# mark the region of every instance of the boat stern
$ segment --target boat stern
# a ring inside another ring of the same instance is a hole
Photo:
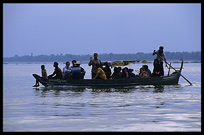
[[[42,85],[47,86],[47,80],[42,77],[40,77],[40,76],[36,74],[32,74],[34,78],[42,84]]]

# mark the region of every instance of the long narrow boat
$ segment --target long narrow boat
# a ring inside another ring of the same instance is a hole
[[[88,79],[70,80],[52,79],[45,79],[36,74],[33,74],[34,78],[39,81],[42,85],[47,86],[86,86],[92,86],[101,87],[99,86],[105,87],[126,86],[146,85],[177,85],[179,81],[180,76],[183,66],[183,60],[181,63],[180,69],[166,76],[158,77],[139,78],[123,79],[112,79],[106,80],[92,79]]]

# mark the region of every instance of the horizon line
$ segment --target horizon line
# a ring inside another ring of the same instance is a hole
[[[57,56],[55,55],[63,55],[61,56],[68,55],[80,55],[78,56],[83,55],[93,55],[93,54],[98,52],[94,52],[91,54],[77,54],[65,53],[67,54],[60,53],[52,54],[54,53],[50,54],[44,54],[34,55],[32,51],[30,54],[31,55],[27,54],[19,56],[20,55],[16,54],[14,56],[10,56],[4,57],[3,55],[3,58],[9,58],[18,56],[19,57],[27,56],[32,56],[33,57],[43,55],[48,56],[53,55]],[[114,53],[110,52],[112,53],[98,53],[98,55],[109,54],[134,54],[141,53],[148,54],[153,52],[146,53],[142,52],[130,53]],[[164,51],[164,53],[170,53],[168,52],[173,53],[181,53],[188,52],[186,53],[198,52],[202,52],[200,51],[190,51],[192,52],[188,51],[181,51],[183,52],[179,51],[173,52],[168,51]]]

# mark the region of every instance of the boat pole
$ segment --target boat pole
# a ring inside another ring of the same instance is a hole
[[[156,52],[157,55],[164,60],[167,65],[173,69],[179,74],[181,75],[179,76],[181,76],[191,85],[193,84],[179,72],[173,67],[170,65],[172,64],[170,64],[163,58]]]

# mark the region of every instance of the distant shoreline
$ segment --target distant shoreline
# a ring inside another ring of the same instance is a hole
[[[60,54],[54,55],[56,54],[46,55],[40,55],[34,56],[31,54],[32,55],[28,55],[20,56],[16,55],[13,57],[9,57],[3,58],[3,63],[14,62],[28,62],[26,63],[35,62],[52,62],[56,61],[59,62],[63,62],[75,60],[83,62],[85,61],[89,61],[90,57],[93,57],[93,55],[87,54],[88,55],[84,55],[62,54],[58,55]],[[102,61],[108,61],[127,60],[143,60],[152,61],[156,58],[156,54],[154,57],[152,54],[153,53],[149,53],[137,52],[139,53],[131,54],[115,54],[111,53],[107,54],[108,53],[100,54],[99,54],[98,58]],[[192,61],[196,63],[201,62],[201,51],[197,51],[199,52],[165,52],[166,57],[168,62],[171,61],[180,61],[180,59],[182,59],[187,62],[188,61],[190,61],[192,64]]]
[[[3,62],[3,64],[53,64],[53,62]],[[184,61],[184,63],[201,63],[201,61]],[[170,63],[179,63],[182,61],[167,61]],[[89,62],[87,61],[81,61],[81,64],[86,64]],[[153,63],[153,61],[148,61],[147,64],[149,63]],[[64,62],[59,62],[64,64],[66,63]]]

